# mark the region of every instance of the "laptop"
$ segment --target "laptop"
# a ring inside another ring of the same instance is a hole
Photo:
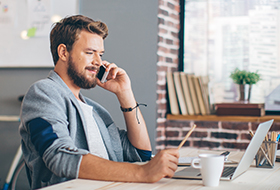
[[[259,124],[259,125],[254,135],[246,149],[246,150],[241,159],[239,163],[236,167],[225,166],[221,177],[221,180],[232,180],[244,173],[250,166],[253,161],[256,154],[263,141],[271,126],[274,120],[273,119],[268,121]],[[173,178],[192,179],[202,179],[202,177],[200,173],[200,169],[196,169],[191,167],[188,167],[184,169],[175,173],[173,177]]]

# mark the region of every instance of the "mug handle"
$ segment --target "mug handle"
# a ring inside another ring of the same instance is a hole
[[[194,168],[199,169],[201,168],[200,162],[200,158],[194,158],[191,162],[191,166]]]

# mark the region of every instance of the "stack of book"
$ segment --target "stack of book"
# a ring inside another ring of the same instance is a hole
[[[215,106],[216,114],[222,116],[230,115],[235,116],[264,116],[265,114],[264,104],[250,103],[236,102],[232,102],[234,103],[223,103],[215,104]]]
[[[169,105],[170,109],[170,113],[174,115],[210,115],[209,95],[208,86],[209,80],[208,76],[196,76],[192,74],[187,74],[183,72],[167,72],[167,86]]]

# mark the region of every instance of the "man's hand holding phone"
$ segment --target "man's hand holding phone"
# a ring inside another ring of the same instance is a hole
[[[127,92],[127,90],[131,91],[131,83],[129,77],[126,72],[126,71],[116,65],[117,64],[106,62],[108,61],[102,61],[102,65],[100,66],[100,70],[98,74],[97,73],[97,77],[99,80],[97,84],[101,87],[116,94],[117,96],[124,93],[125,92]]]

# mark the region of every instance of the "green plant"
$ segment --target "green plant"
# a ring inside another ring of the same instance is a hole
[[[256,84],[257,82],[261,80],[261,79],[260,75],[256,72],[248,72],[248,76],[246,80],[246,84],[253,85],[251,84]]]
[[[255,84],[259,81],[261,80],[260,74],[259,74],[256,72],[251,72],[243,70],[239,70],[237,67],[232,73],[231,71],[230,78],[232,78],[233,82],[237,84],[248,84],[250,85]]]

